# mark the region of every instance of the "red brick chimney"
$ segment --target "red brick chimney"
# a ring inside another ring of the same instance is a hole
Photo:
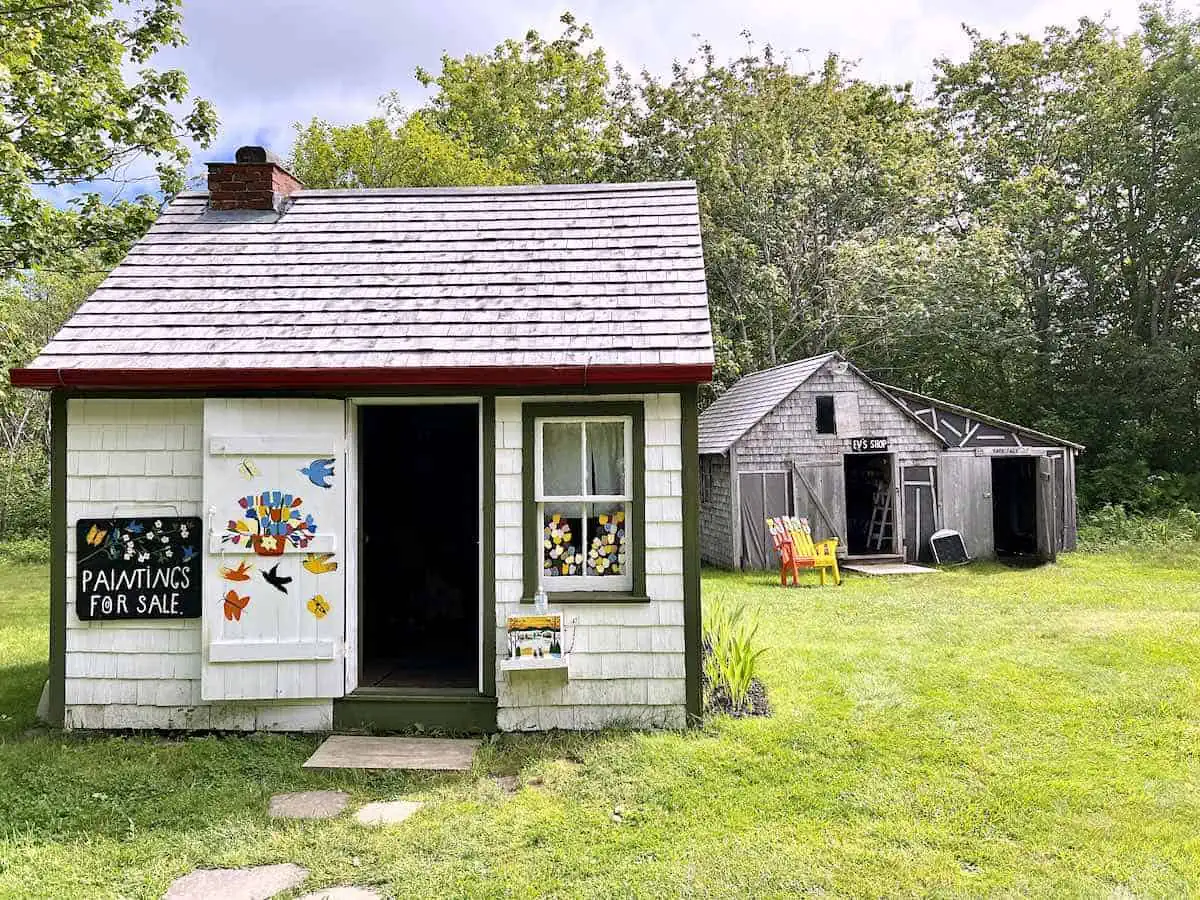
[[[234,163],[208,163],[209,208],[216,210],[248,209],[253,210],[281,210],[283,203],[292,192],[303,188],[303,184],[284,168],[280,159],[274,154],[259,146],[243,146],[236,151]]]

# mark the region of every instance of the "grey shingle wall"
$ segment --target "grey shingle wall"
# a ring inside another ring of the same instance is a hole
[[[700,462],[701,502],[700,517],[700,538],[701,558],[704,563],[729,568],[735,567],[733,534],[732,529],[732,498],[729,461],[726,455],[701,455]]]
[[[851,370],[843,374],[835,374],[827,367],[813,375],[744,436],[737,444],[739,468],[746,471],[782,471],[788,469],[793,459],[802,464],[838,464],[852,436],[886,436],[889,440],[889,451],[897,454],[900,465],[934,465],[942,446],[934,436]],[[818,395],[842,392],[853,392],[857,397],[861,424],[856,434],[823,435],[816,432],[815,399]]]
[[[283,214],[254,211],[211,212],[204,193],[181,194],[32,364],[33,368],[459,367],[504,366],[711,365],[713,358],[695,187],[690,181],[639,184],[385,191],[299,191]]]

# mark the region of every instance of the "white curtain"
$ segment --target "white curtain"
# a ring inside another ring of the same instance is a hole
[[[624,422],[588,422],[587,427],[587,461],[588,493],[595,495],[625,495]]]
[[[542,424],[542,457],[543,477],[542,482],[543,494],[547,496],[578,496],[584,493],[580,468],[582,437],[581,424],[546,422]]]

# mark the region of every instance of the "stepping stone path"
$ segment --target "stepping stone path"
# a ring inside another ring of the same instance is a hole
[[[271,797],[268,811],[271,818],[280,819],[326,819],[335,817],[345,810],[349,802],[349,794],[341,791],[319,790],[278,794]]]
[[[224,900],[265,900],[283,891],[297,886],[307,878],[308,870],[291,863],[280,864],[236,869],[199,869],[177,879],[171,885],[164,896],[164,900],[210,900],[215,897]]]
[[[398,800],[392,801],[366,803],[356,814],[356,818],[359,823],[366,826],[373,826],[395,824],[402,822],[422,807],[423,803],[411,801]]]
[[[369,889],[356,886],[339,886],[324,889],[303,895],[297,900],[384,900],[384,896]]]

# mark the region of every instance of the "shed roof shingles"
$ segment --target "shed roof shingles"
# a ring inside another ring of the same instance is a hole
[[[29,367],[33,369],[171,370],[294,366],[300,368],[424,368],[622,366],[712,367],[713,354],[695,186],[688,182],[493,188],[297,192],[284,214],[209,212],[205,194],[182,193]]]
[[[699,450],[701,454],[723,453],[761,419],[837,354],[829,353],[754,373],[741,379],[702,412],[699,419]]]

